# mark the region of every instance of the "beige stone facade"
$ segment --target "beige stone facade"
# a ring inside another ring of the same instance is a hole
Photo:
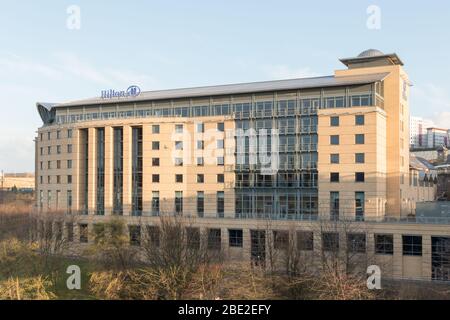
[[[324,221],[336,220],[349,221],[365,234],[365,251],[375,257],[374,263],[383,264],[383,272],[394,277],[425,279],[442,278],[433,275],[431,259],[432,237],[450,239],[450,230],[447,225],[431,225],[401,222],[402,218],[414,216],[416,202],[434,200],[436,191],[435,184],[410,184],[408,77],[398,56],[369,52],[354,58],[341,60],[349,69],[337,71],[329,77],[150,92],[145,92],[137,97],[94,99],[55,105],[37,104],[45,125],[39,129],[36,141],[36,205],[40,213],[56,211],[76,217],[74,242],[80,242],[78,226],[86,224],[89,228],[113,215],[123,215],[129,225],[157,225],[161,215],[183,215],[193,226],[206,230],[219,229],[221,245],[230,258],[249,259],[255,256],[254,242],[251,236],[255,231],[313,232],[314,251],[321,249],[322,234],[317,227]],[[261,138],[256,139],[253,150],[251,139],[245,143],[243,151],[238,148],[237,130],[277,130],[268,145],[277,144],[278,163],[274,171],[268,174],[262,160]],[[420,250],[412,255],[405,251],[404,241],[417,241],[420,236]],[[347,241],[341,229],[338,233],[343,249]],[[380,238],[387,253],[380,253]],[[272,245],[266,242],[265,249]]]

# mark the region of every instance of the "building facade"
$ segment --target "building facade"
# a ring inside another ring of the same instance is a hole
[[[411,148],[427,148],[428,146],[427,129],[435,126],[431,120],[424,119],[420,117],[410,116],[410,144]]]
[[[259,256],[252,246],[264,221],[271,220],[278,229],[309,228],[318,221],[352,221],[365,224],[372,230],[367,236],[368,246],[375,233],[387,233],[401,258],[401,229],[422,237],[419,225],[388,225],[386,221],[398,221],[411,215],[411,195],[409,152],[409,79],[397,54],[384,54],[376,50],[367,50],[357,57],[340,60],[347,68],[325,77],[146,92],[135,95],[90,99],[66,103],[53,104],[37,103],[38,110],[44,123],[36,138],[36,183],[38,212],[59,212],[78,215],[81,222],[77,226],[80,236],[89,225],[112,215],[125,216],[131,225],[139,220],[153,225],[160,215],[180,215],[194,218],[199,227],[214,230],[223,245],[241,257]],[[417,272],[424,278],[431,278],[431,266],[421,257],[414,266],[415,270],[403,271],[399,260],[392,259],[393,274],[399,277]],[[434,226],[426,232],[423,243],[431,256],[431,238],[434,231],[440,236],[450,235],[449,229]],[[227,247],[231,232],[241,239],[239,249]],[[434,198],[435,186],[426,184],[427,192]],[[411,263],[405,262],[405,267],[412,267]]]
[[[427,128],[427,146],[430,148],[436,148],[442,146],[448,147],[450,146],[449,135],[449,130],[447,129],[438,128],[434,127],[430,127],[432,128]]]

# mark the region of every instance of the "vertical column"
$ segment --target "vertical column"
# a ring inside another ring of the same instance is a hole
[[[432,276],[432,240],[430,235],[423,235],[422,238],[422,279],[425,280],[431,280]]]
[[[96,142],[97,144],[96,135],[96,128],[89,128],[88,131],[89,146],[88,147],[88,207],[89,211],[96,211],[96,180],[97,164],[96,157],[97,159],[96,152]]]
[[[105,215],[110,215],[112,211],[113,205],[113,184],[114,186],[113,179],[113,128],[109,126],[105,128],[105,188],[104,186],[105,193],[104,197],[105,205]]]
[[[251,238],[250,229],[245,229],[247,228],[243,229],[243,260],[250,261],[251,257]]]
[[[228,247],[229,242],[229,238],[228,229],[226,228],[221,228],[221,245],[222,251],[226,258],[228,258],[228,251],[229,245]]]
[[[403,277],[403,254],[402,239],[402,235],[400,234],[394,234],[394,244],[393,265],[393,275],[395,278],[399,278]]]
[[[143,215],[147,214],[151,216],[151,203],[152,199],[151,184],[151,165],[144,165],[147,163],[151,163],[151,145],[152,143],[150,138],[152,137],[151,132],[151,126],[145,124],[142,129],[143,138],[142,145],[143,143],[142,150],[143,162],[144,164],[142,170],[143,178],[142,191],[143,211]]]
[[[73,160],[72,167],[73,176],[72,177],[73,181],[72,182],[72,191],[73,197],[72,204],[73,210],[77,211],[82,210],[81,204],[82,190],[82,183],[81,185],[82,180],[80,176],[82,174],[81,169],[81,165],[82,157],[81,153],[84,147],[81,145],[80,132],[79,130],[73,130],[73,152],[75,156]]]
[[[131,126],[123,126],[123,215],[131,215],[132,191],[132,130]]]

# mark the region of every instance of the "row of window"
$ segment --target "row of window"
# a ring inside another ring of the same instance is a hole
[[[62,182],[62,177],[61,175],[57,175],[55,176],[56,182],[56,184],[60,184],[64,182]],[[72,175],[68,175],[67,174],[65,183],[68,184],[72,184]],[[49,184],[53,183],[52,178],[52,176],[47,176],[46,183]],[[44,184],[44,176],[40,176],[39,179],[39,181],[41,185]]]
[[[72,144],[68,144],[66,147],[67,153],[70,154],[72,153],[73,149],[73,148]],[[57,145],[56,148],[56,154],[62,154],[62,147],[61,145]],[[52,146],[47,146],[47,155],[51,155],[52,153]],[[40,147],[40,155],[43,156],[44,154],[44,147]]]
[[[355,177],[354,181],[357,182],[365,182],[365,173],[363,172],[355,172],[354,177]],[[330,182],[336,183],[340,182],[340,173],[338,172],[331,172],[330,175]]]
[[[73,137],[73,130],[71,129],[67,129],[66,134],[66,138],[70,138],[69,139]],[[61,139],[62,137],[62,132],[61,130],[57,130],[56,133],[56,139]],[[52,132],[48,131],[47,134],[47,140],[51,140],[52,134]],[[44,139],[44,133],[40,133],[40,141],[43,141]]]
[[[355,115],[355,125],[360,126],[364,125],[365,123],[365,116],[363,115]],[[340,117],[338,116],[331,116],[330,119],[330,126],[335,127],[339,126],[340,124]]]
[[[66,169],[72,169],[72,164],[73,164],[72,160],[66,160]],[[52,161],[47,161],[47,165],[46,169],[50,170],[50,169],[54,168],[52,166]],[[61,160],[56,160],[56,169],[61,169]],[[44,162],[42,161],[40,161],[40,170],[44,170]]]
[[[355,164],[364,164],[365,162],[365,153],[355,153]],[[333,164],[339,164],[340,162],[340,154],[330,154],[330,163]]]
[[[355,133],[354,138],[355,136],[354,143],[358,145],[365,144],[365,135],[363,134],[356,134]],[[339,145],[340,143],[340,136],[338,135],[330,135],[330,144],[333,145]]]
[[[183,183],[183,174],[175,174],[175,183]],[[199,183],[205,183],[205,178],[204,174],[197,174],[197,177],[196,182]],[[159,183],[160,181],[160,175],[158,174],[152,174],[152,183]],[[217,174],[216,182],[219,183],[224,183],[224,174]]]
[[[248,116],[252,115],[259,116],[270,116],[277,114],[281,116],[296,114],[307,114],[316,113],[319,108],[337,108],[367,106],[373,105],[372,95],[368,94],[351,95],[348,100],[345,96],[336,96],[320,98],[307,98],[299,100],[285,100],[277,101],[274,109],[274,101],[263,101],[251,103],[222,104],[210,106],[206,105],[189,107],[159,108],[140,110],[134,110],[115,112],[98,112],[86,114],[64,115],[57,115],[56,120],[57,124],[68,123],[72,123],[80,121],[103,120],[118,118],[167,117],[196,117],[220,115],[230,115],[235,114],[243,116]]]
[[[402,254],[405,256],[422,256],[422,236],[412,235],[402,235]],[[374,239],[375,243],[374,248],[376,254],[389,255],[393,255],[394,251],[393,238],[393,234],[374,234]],[[367,245],[366,234],[362,233],[348,233],[346,238],[347,246],[347,251],[351,253],[366,253]],[[314,251],[314,232],[310,231],[296,231],[296,244],[297,250],[304,251]],[[333,232],[322,232],[321,239],[322,250],[334,252],[339,250],[340,246],[339,233]],[[289,246],[289,231],[283,231],[273,230],[273,243],[274,249],[287,250]],[[208,249],[221,249],[222,230],[212,228],[207,230],[208,236]],[[242,248],[244,240],[242,229],[228,229],[228,246]],[[200,242],[200,228],[188,227],[186,231],[188,246],[199,246]],[[156,226],[147,226],[146,230],[148,238],[155,247],[159,247],[161,242],[160,228]],[[129,225],[129,234],[130,244],[135,245],[140,245],[142,240],[142,233],[141,226]],[[80,243],[88,243],[88,224],[79,224]],[[68,237],[68,241],[73,241],[73,223],[66,223]],[[94,229],[98,229],[94,224]]]
[[[218,218],[223,218],[225,210],[225,195],[223,191],[216,191],[216,212]],[[200,218],[204,216],[204,210],[205,206],[204,203],[205,199],[205,195],[204,191],[198,191],[196,200],[197,204],[197,214]],[[160,191],[152,191],[152,206],[151,210],[153,215],[158,215],[160,212]],[[183,214],[183,191],[175,191],[174,205],[176,214]]]
[[[184,164],[183,158],[179,157],[176,157],[172,160],[174,160],[174,165],[177,166],[183,166]],[[216,160],[215,165],[220,166],[224,166],[225,164],[225,158],[221,156],[222,157],[216,157]],[[205,164],[204,157],[197,157],[196,160],[196,165],[199,166],[204,166]],[[152,166],[157,167],[161,166],[160,165],[160,158],[152,158]]]

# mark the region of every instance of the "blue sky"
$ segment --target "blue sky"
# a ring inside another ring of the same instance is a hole
[[[48,0],[32,1],[17,0],[3,3],[0,13],[0,99],[0,169],[9,172],[34,171],[34,146],[32,141],[41,122],[35,109],[35,101],[57,102],[96,96],[104,89],[121,89],[131,84],[137,84],[144,90],[300,77],[332,74],[334,70],[343,68],[337,58],[354,56],[367,48],[375,48],[387,53],[396,52],[402,59],[414,85],[411,90],[412,114],[432,119],[437,125],[450,127],[450,41],[450,3],[446,1],[366,1],[362,0],[332,1],[258,1],[254,0],[202,1],[152,1],[136,0],[122,1],[90,0],[52,1]],[[81,11],[81,30],[71,30],[66,27],[68,17],[67,8],[71,5],[78,5]],[[377,5],[381,10],[381,30],[367,29],[366,23],[369,16],[366,11],[370,5]]]

